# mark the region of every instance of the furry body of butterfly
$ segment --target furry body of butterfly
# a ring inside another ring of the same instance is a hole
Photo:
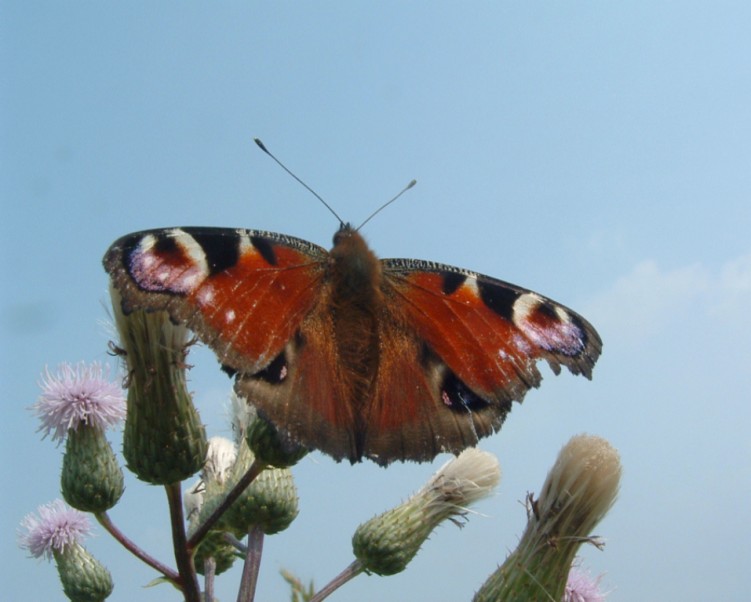
[[[500,428],[513,400],[521,401],[527,390],[541,383],[536,361],[544,358],[557,374],[561,365],[588,378],[601,350],[601,340],[592,326],[578,314],[532,291],[463,269],[420,260],[376,258],[359,233],[349,225],[340,226],[331,252],[303,240],[263,231],[213,228],[176,228],[138,232],[119,239],[109,248],[103,262],[121,296],[124,310],[166,310],[175,321],[185,322],[236,376],[236,390],[279,429],[306,446],[320,450],[339,460],[360,461],[364,456],[384,465],[396,460],[428,461],[444,450],[457,453]]]

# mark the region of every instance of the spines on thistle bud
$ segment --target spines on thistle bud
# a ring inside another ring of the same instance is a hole
[[[81,425],[78,429],[71,429],[68,434],[61,476],[61,491],[67,503],[79,510],[97,513],[107,511],[119,501],[124,489],[123,475],[116,457],[103,432],[98,428]]]
[[[288,527],[298,514],[298,496],[291,472],[288,468],[269,468],[262,471],[225,513],[220,523],[239,537],[246,535],[251,526],[258,526],[263,533],[268,535],[280,532]],[[243,440],[227,487],[231,488],[252,465],[254,456]]]
[[[205,561],[210,558],[214,560],[215,565],[214,574],[219,575],[232,567],[235,561],[240,555],[236,548],[227,541],[223,532],[219,531],[210,531],[198,546],[194,555],[194,564],[197,572],[202,575],[206,574],[205,567]]]
[[[245,434],[247,445],[254,454],[256,459],[268,465],[278,468],[286,468],[294,465],[307,454],[308,450],[282,433],[271,423],[256,414],[250,421],[246,429]]]
[[[128,467],[139,479],[154,484],[168,484],[181,481],[199,471],[204,463],[207,446],[205,432],[186,385],[185,373],[186,367],[187,331],[184,326],[173,324],[165,312],[132,311],[127,315],[123,312],[119,293],[113,287],[111,291],[115,318],[128,371],[127,417],[124,432],[123,451]]]
[[[474,602],[533,601],[561,600],[575,555],[582,543],[593,542],[591,532],[614,503],[617,494],[621,471],[618,453],[606,440],[594,436],[580,435],[571,439],[561,451],[542,488],[539,499],[533,500],[530,496],[527,527],[516,549],[488,579],[474,597]]]
[[[54,556],[65,595],[73,602],[103,602],[111,594],[114,587],[110,572],[80,544],[75,544],[66,547],[64,551],[55,551]]]

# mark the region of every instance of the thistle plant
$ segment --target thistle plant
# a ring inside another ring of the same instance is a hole
[[[46,369],[41,382],[42,394],[32,409],[42,422],[38,430],[55,441],[66,441],[66,445],[61,476],[61,488],[64,499],[73,507],[83,511],[104,512],[116,504],[123,492],[124,478],[116,457],[105,435],[105,430],[120,423],[125,415],[125,401],[120,387],[105,378],[104,370],[101,364],[95,363],[88,366],[80,362],[76,367],[63,363],[55,374]]]
[[[238,561],[243,562],[237,601],[248,602],[254,600],[265,538],[292,527],[300,506],[291,469],[309,451],[257,414],[247,400],[233,397],[233,441],[216,436],[208,439],[186,383],[187,355],[192,343],[184,326],[172,322],[164,312],[123,312],[116,292],[112,295],[120,341],[115,348],[125,372],[113,381],[102,364],[62,364],[55,372],[45,369],[40,382],[41,395],[31,409],[39,417],[42,436],[65,446],[61,472],[62,499],[42,507],[22,520],[18,544],[33,556],[55,560],[65,595],[71,600],[84,602],[105,601],[114,588],[111,574],[82,544],[92,530],[87,512],[127,550],[151,567],[162,581],[178,589],[186,602],[214,601],[214,581]],[[476,593],[475,601],[552,600],[559,602],[604,602],[598,581],[572,565],[582,543],[602,544],[591,533],[615,500],[621,470],[616,451],[602,438],[579,435],[564,448],[536,498],[528,497],[528,525],[517,548]],[[319,602],[360,574],[393,575],[406,570],[436,527],[448,521],[460,525],[471,517],[470,506],[493,492],[500,481],[499,461],[491,454],[471,447],[441,467],[419,490],[401,504],[363,522],[352,535],[353,560],[338,576],[318,590],[285,571],[293,600]],[[163,487],[170,516],[175,564],[154,557],[126,536],[114,523],[107,512],[121,501],[123,489],[122,463],[145,485]],[[112,449],[105,432],[123,422],[123,462]]]
[[[91,533],[91,525],[87,516],[81,512],[66,506],[61,499],[37,508],[37,515],[29,514],[22,520],[18,538],[20,546],[25,549],[34,557],[44,557],[55,560],[65,596],[76,602],[101,602],[109,596],[114,588],[110,572],[82,546],[83,539]]]
[[[621,467],[617,451],[603,438],[585,435],[580,435],[571,439],[561,451],[542,488],[539,499],[528,496],[528,525],[517,547],[500,567],[488,579],[474,597],[474,602],[488,602],[500,600],[562,600],[564,596],[575,555],[582,544],[589,543],[599,546],[602,542],[591,533],[611,507],[617,495],[621,472]]]

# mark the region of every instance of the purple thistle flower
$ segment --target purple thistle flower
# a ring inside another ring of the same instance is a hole
[[[575,566],[573,566],[569,573],[563,599],[563,602],[604,602],[606,595],[599,588],[601,577],[593,579],[589,573]]]
[[[103,430],[123,420],[126,409],[124,396],[119,385],[106,379],[101,363],[95,362],[87,366],[83,361],[74,367],[67,363],[62,363],[56,374],[52,374],[46,367],[40,385],[42,392],[38,400],[31,408],[40,419],[42,423],[38,430],[43,432],[43,438],[51,435],[52,440],[62,441],[70,428],[76,429],[81,423]]]
[[[29,551],[33,557],[38,558],[44,556],[48,559],[52,558],[54,552],[64,552],[66,547],[76,544],[80,544],[82,539],[91,533],[91,526],[88,516],[67,506],[62,500],[58,499],[37,509],[38,515],[30,513],[21,521],[20,526],[21,531],[18,536],[18,542],[19,546]]]

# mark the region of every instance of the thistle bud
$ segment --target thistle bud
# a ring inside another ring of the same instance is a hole
[[[433,529],[445,519],[465,515],[467,506],[488,495],[500,480],[500,470],[497,459],[491,454],[471,447],[443,466],[421,490],[401,505],[378,516],[359,526],[353,537],[353,552],[365,570],[381,575],[391,575],[403,571],[416,554]]]
[[[225,513],[220,524],[229,529],[239,537],[245,536],[251,526],[258,526],[263,533],[270,535],[286,529],[299,513],[297,492],[290,469],[268,468],[262,471]],[[243,441],[227,487],[228,491],[253,464],[253,454]],[[205,505],[204,509],[209,510],[209,505]]]
[[[210,558],[214,559],[215,566],[214,573],[218,575],[231,568],[235,560],[240,556],[236,549],[225,538],[225,534],[220,531],[210,531],[197,548],[194,557],[194,563],[197,573],[205,575],[205,561]]]
[[[134,310],[127,315],[123,312],[119,292],[111,288],[115,319],[128,369],[127,413],[123,442],[123,453],[128,467],[139,479],[154,484],[168,484],[181,481],[199,471],[204,463],[207,447],[205,431],[186,386],[186,351],[188,344],[186,327],[172,323],[165,312],[149,312]]]
[[[61,477],[61,488],[63,496],[67,503],[79,510],[97,513],[107,511],[119,501],[124,489],[123,475],[114,452],[102,431],[94,427],[80,426],[77,430],[70,429],[67,437]]]
[[[563,598],[567,580],[575,555],[582,543],[595,541],[591,536],[592,531],[614,503],[617,494],[621,471],[618,453],[606,440],[594,436],[580,435],[571,439],[561,451],[543,486],[538,500],[529,499],[528,520],[527,527],[516,549],[487,581],[475,595],[474,602],[559,600]]]
[[[282,433],[272,424],[265,419],[257,415],[249,423],[246,430],[246,441],[248,446],[258,460],[270,466],[281,468],[286,468],[294,465],[307,454],[308,450]]]
[[[75,543],[66,547],[64,551],[55,551],[54,556],[65,595],[73,602],[102,602],[111,594],[114,587],[110,572],[98,561],[80,544]]]

